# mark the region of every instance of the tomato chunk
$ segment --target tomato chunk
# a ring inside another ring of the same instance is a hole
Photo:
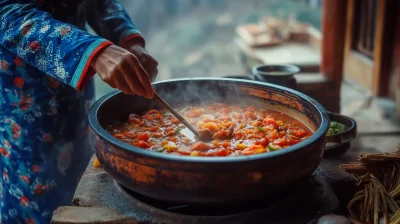
[[[229,155],[229,151],[226,149],[220,149],[216,154],[216,156],[225,156]]]
[[[264,125],[271,125],[276,129],[278,129],[278,125],[276,121],[272,118],[267,118],[263,120]]]
[[[257,114],[256,116],[253,112],[249,111],[246,111],[245,113],[245,117],[250,118],[254,120],[257,119]]]
[[[217,139],[223,140],[229,138],[229,134],[228,131],[224,130],[220,130],[219,132],[215,133],[213,137]]]
[[[149,129],[149,131],[154,132],[158,131],[159,129],[159,127],[155,126],[151,126]]]
[[[137,146],[135,147],[144,148],[150,148],[150,146],[147,142],[141,141],[136,142],[138,143],[133,143],[133,145]]]
[[[222,145],[222,147],[227,148],[231,146],[229,142],[224,142],[220,145]]]
[[[139,135],[137,133],[131,132],[125,132],[121,134],[124,134],[122,135],[128,138],[135,138]]]
[[[292,130],[291,133],[297,137],[301,138],[306,136],[307,133],[306,132],[304,129],[294,129],[296,130]]]
[[[273,141],[274,145],[277,145],[282,147],[287,145],[288,143],[286,139],[287,138],[279,138]]]
[[[269,142],[269,140],[265,138],[262,138],[258,140],[254,143],[257,145],[261,145],[265,147],[268,146]]]
[[[190,146],[190,150],[195,151],[193,150],[198,151],[204,151],[210,149],[211,147],[205,143],[200,141],[201,142],[197,142],[193,144]]]
[[[143,141],[147,142],[150,137],[150,135],[146,132],[142,133],[137,137],[138,142],[139,141]]]

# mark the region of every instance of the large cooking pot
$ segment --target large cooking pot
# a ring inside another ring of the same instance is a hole
[[[122,185],[140,194],[161,200],[182,203],[226,203],[247,201],[270,195],[288,187],[295,187],[295,183],[308,177],[317,167],[322,159],[326,133],[330,122],[328,112],[317,102],[302,93],[286,88],[270,84],[244,80],[217,78],[192,78],[188,79],[179,79],[157,82],[153,84],[156,91],[171,105],[186,104],[196,105],[202,102],[212,102],[241,103],[275,109],[288,114],[302,121],[314,131],[313,135],[304,141],[293,146],[277,151],[248,156],[226,157],[197,157],[170,155],[151,151],[138,148],[115,138],[105,130],[113,121],[125,121],[130,113],[140,113],[150,108],[154,108],[160,106],[156,101],[137,96],[126,95],[120,92],[110,93],[100,99],[94,104],[89,113],[89,121],[94,133],[95,151],[106,172]]]

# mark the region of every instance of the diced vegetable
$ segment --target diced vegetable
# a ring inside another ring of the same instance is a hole
[[[265,118],[263,122],[265,126],[266,125],[271,125],[276,129],[278,129],[278,125],[276,121],[272,118],[266,118],[266,120]]]
[[[145,148],[143,149],[148,148],[150,148],[150,145],[146,142],[141,140],[136,143],[132,143],[132,145],[133,145],[140,148]]]
[[[297,137],[301,138],[306,136],[307,132],[303,129],[300,128],[293,130],[290,132]]]
[[[174,132],[174,135],[177,135],[181,130],[181,128],[176,128]]]
[[[327,133],[328,137],[330,135],[338,134],[344,132],[346,127],[345,125],[338,122],[332,121],[330,122],[330,126]]]
[[[229,155],[229,151],[226,149],[222,149],[220,150],[214,155],[219,156],[225,156]]]
[[[119,138],[123,137],[123,134],[119,133],[117,133],[113,135],[115,136],[113,137]]]
[[[257,130],[258,130],[265,133],[267,131],[263,128],[258,126],[257,128],[256,126]]]
[[[193,143],[190,147],[190,150],[195,151],[203,151],[207,150],[211,148],[208,144],[205,143],[200,141],[200,142]]]
[[[287,145],[287,139],[282,137],[283,138],[279,138],[273,141],[273,144],[278,146],[282,147]]]
[[[168,151],[173,151],[179,148],[177,146],[174,142],[169,141],[167,144],[163,145],[163,148],[167,150]]]
[[[220,145],[222,145],[222,147],[227,148],[231,146],[229,142],[224,142]]]
[[[236,148],[240,149],[244,149],[249,147],[249,146],[244,144],[238,143],[237,145],[236,143]]]
[[[250,111],[246,111],[245,113],[245,117],[248,118],[253,119],[253,120],[257,119],[257,115],[254,114],[254,113]]]
[[[312,131],[306,126],[285,114],[277,111],[251,106],[231,105],[224,103],[210,103],[212,104],[190,106],[180,109],[176,106],[179,113],[192,125],[196,127],[203,141],[197,140],[176,117],[171,115],[169,111],[161,111],[153,109],[141,114],[129,114],[129,122],[112,124],[108,130],[115,138],[140,148],[162,153],[173,154],[178,154],[184,156],[229,156],[250,155],[277,150],[296,144],[306,139],[312,135]],[[341,126],[333,122],[327,134],[338,132],[340,131]]]
[[[257,149],[254,153],[254,154],[258,154],[266,152],[266,149],[264,148],[259,148],[261,149]]]
[[[270,151],[275,151],[281,149],[282,149],[279,145],[275,145],[271,143],[269,143],[268,148]]]
[[[165,151],[165,149],[161,147],[157,148],[153,151],[159,152],[161,152]]]
[[[206,123],[206,124],[202,126],[202,128],[206,128],[210,130],[212,132],[216,132],[220,130],[220,127],[214,122],[210,122]]]
[[[258,140],[254,143],[260,145],[261,145],[265,147],[267,147],[269,143],[269,140],[265,138],[262,138]]]
[[[191,152],[190,156],[198,156],[200,154],[196,151],[192,151],[194,152]]]
[[[147,142],[150,137],[150,135],[146,132],[142,133],[137,137],[138,142],[139,141],[143,141]]]
[[[102,166],[100,162],[96,156],[93,163],[94,168],[95,167],[100,168]]]

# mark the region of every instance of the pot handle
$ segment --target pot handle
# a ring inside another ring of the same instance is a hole
[[[349,142],[354,139],[356,138],[357,132],[356,124],[355,120],[349,117],[336,113],[328,112],[330,119],[330,121],[335,121],[343,124],[347,127],[346,128],[344,132],[328,136],[326,136],[326,142],[329,143],[334,143],[339,144]]]

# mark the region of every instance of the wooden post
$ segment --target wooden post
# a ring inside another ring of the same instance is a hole
[[[322,17],[322,55],[321,72],[329,79],[334,81],[339,95],[340,93],[340,87],[343,77],[343,66],[344,52],[346,23],[346,19],[347,11],[346,12],[347,0],[324,0],[323,4]]]

